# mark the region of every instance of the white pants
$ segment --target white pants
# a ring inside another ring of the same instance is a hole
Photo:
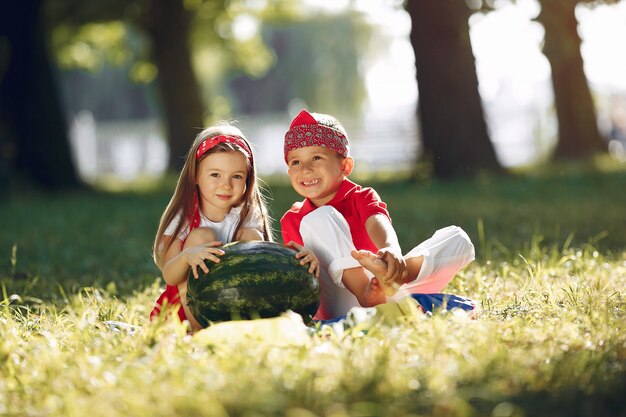
[[[337,210],[330,206],[323,206],[306,215],[301,222],[300,231],[305,247],[315,252],[320,264],[320,286],[321,294],[320,305],[315,319],[329,319],[344,315],[353,307],[360,306],[355,296],[344,287],[342,279],[343,270],[362,266],[350,254],[355,248],[347,221]],[[435,232],[433,236],[420,244],[405,255],[405,258],[424,256],[424,260],[419,274],[415,280],[401,286],[399,290],[390,300],[399,299],[411,293],[436,293],[441,291],[459,270],[471,262],[475,258],[474,246],[465,232],[457,226],[448,226]],[[373,275],[366,270],[367,275]]]

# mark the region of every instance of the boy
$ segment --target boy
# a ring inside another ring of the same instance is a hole
[[[346,131],[336,119],[328,115],[312,113],[302,110],[292,122],[285,136],[284,155],[291,183],[295,191],[306,199],[297,203],[280,219],[283,241],[292,246],[302,245],[317,255],[321,272],[319,277],[321,292],[320,306],[315,318],[325,320],[344,315],[354,306],[369,307],[386,302],[387,295],[399,290],[394,299],[413,293],[428,293],[439,292],[459,270],[474,259],[474,248],[467,234],[460,228],[452,226],[439,230],[430,238],[403,256],[385,204],[372,188],[362,187],[347,179],[354,167],[354,161],[349,155],[349,144]]]

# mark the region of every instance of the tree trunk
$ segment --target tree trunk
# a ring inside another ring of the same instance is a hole
[[[555,153],[556,157],[578,158],[587,156],[595,151],[606,150],[606,144],[601,137],[598,129],[595,110],[588,84],[584,73],[583,62],[580,49],[581,45],[581,39],[577,31],[578,23],[575,16],[575,8],[578,1],[572,0],[541,0],[541,11],[537,19],[545,28],[544,44],[543,51],[549,61],[552,71],[552,79],[559,130],[558,137],[558,142]]]
[[[67,125],[61,105],[45,41],[45,32],[41,15],[41,0],[23,0],[18,3],[3,0],[0,4],[0,40],[5,39],[5,44],[0,53],[3,63],[7,65],[4,73],[0,70],[0,118],[3,126],[2,130],[8,137],[3,138],[1,143],[3,154],[0,169],[0,176],[4,170],[7,177],[16,172],[27,176],[38,185],[49,189],[72,188],[80,186],[69,146]],[[8,185],[8,177],[3,182]]]
[[[200,88],[192,67],[190,47],[189,48],[190,14],[184,9],[182,0],[152,0],[148,15],[145,23],[145,28],[151,37],[153,58],[159,71],[158,80],[164,106],[170,155],[169,165],[171,169],[178,170],[183,166],[185,156],[194,138],[203,127],[203,115],[204,111]]]
[[[489,136],[484,118],[473,53],[470,41],[468,19],[471,13],[463,0],[407,0],[407,9],[412,19],[411,42],[415,53],[417,80],[419,93],[419,107],[418,114],[421,124],[425,158],[432,158],[434,174],[439,177],[451,177],[472,174],[482,170],[501,171]]]

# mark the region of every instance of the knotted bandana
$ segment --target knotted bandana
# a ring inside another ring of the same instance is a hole
[[[206,152],[220,143],[231,143],[237,145],[244,150],[245,156],[249,159],[250,165],[253,165],[253,158],[251,150],[246,141],[241,138],[236,136],[222,135],[211,137],[204,140],[198,147],[196,154],[196,160],[199,160]]]
[[[286,162],[289,151],[305,147],[314,146],[326,147],[335,151],[344,157],[349,156],[349,143],[347,137],[341,132],[330,127],[318,123],[316,119],[307,110],[302,110],[293,120],[288,131],[285,135],[284,146],[284,157]]]

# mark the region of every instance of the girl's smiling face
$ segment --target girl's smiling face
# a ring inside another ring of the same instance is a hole
[[[212,221],[222,221],[233,206],[239,203],[246,190],[246,181],[248,173],[248,159],[241,152],[231,151],[229,152],[215,152],[208,155],[201,160],[198,166],[196,176],[196,184],[199,190],[200,207],[203,214]]]
[[[343,158],[336,151],[323,147],[311,146],[290,150],[287,156],[288,173],[292,185],[295,191],[302,196],[308,198],[317,207],[324,205],[333,199],[345,177],[351,173],[354,163],[351,157]]]

